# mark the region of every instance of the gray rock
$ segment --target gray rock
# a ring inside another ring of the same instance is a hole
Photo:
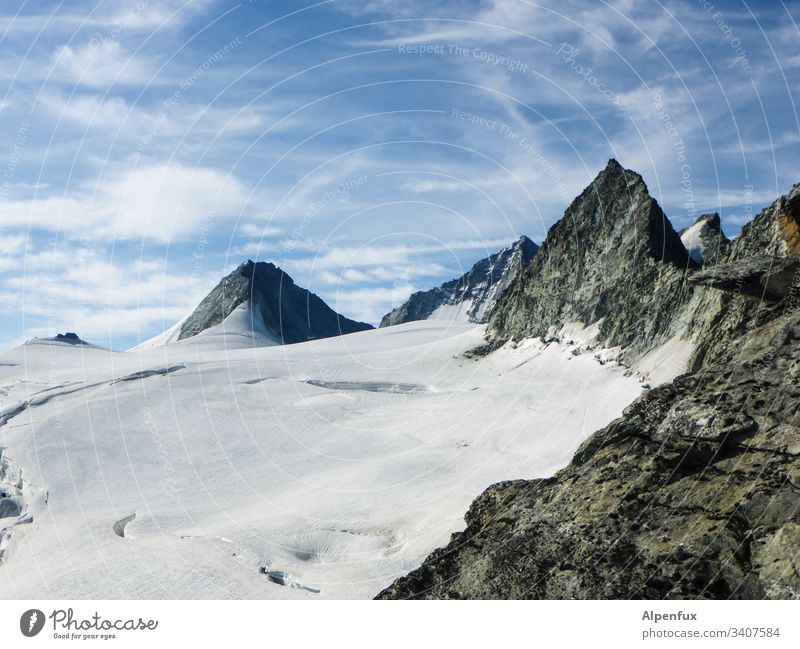
[[[743,227],[741,235],[731,245],[735,257],[766,255],[782,257],[800,254],[800,184],[795,184],[787,195],[782,196],[749,223]]]
[[[700,268],[689,256],[679,237],[655,200],[651,197],[641,176],[610,160],[607,166],[568,208],[562,218],[549,230],[545,241],[533,260],[502,295],[489,320],[489,349],[498,347],[508,340],[543,336],[551,326],[568,323],[600,324],[599,343],[607,347],[624,346],[631,361],[679,331],[679,306],[687,304],[692,294],[686,280],[687,270]]]
[[[787,297],[794,286],[796,291],[796,278],[800,277],[800,257],[778,258],[767,256],[747,257],[720,264],[693,273],[688,280],[695,284],[733,292],[738,292],[753,297],[770,301],[780,301]]]

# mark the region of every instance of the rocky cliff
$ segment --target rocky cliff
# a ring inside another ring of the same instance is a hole
[[[522,236],[510,246],[478,262],[460,278],[447,282],[431,290],[414,293],[406,302],[383,317],[380,326],[385,327],[412,321],[428,319],[432,317],[450,317],[455,313],[466,321],[485,324],[498,298],[532,259],[538,248],[528,237]]]
[[[499,483],[476,499],[466,515],[467,529],[454,535],[448,546],[433,553],[418,570],[395,582],[378,596],[388,598],[800,598],[800,422],[798,416],[800,353],[800,260],[798,246],[800,185],[754,218],[713,267],[691,272],[682,298],[664,316],[687,326],[697,344],[691,372],[649,391],[625,410],[624,416],[588,438],[568,466],[550,479]]]

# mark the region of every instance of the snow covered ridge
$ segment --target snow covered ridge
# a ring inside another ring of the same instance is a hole
[[[478,262],[460,278],[452,280],[432,289],[415,293],[402,305],[396,308],[382,318],[380,328],[417,320],[447,320],[485,324],[500,295],[526,265],[530,262],[539,247],[524,235],[508,247]]]

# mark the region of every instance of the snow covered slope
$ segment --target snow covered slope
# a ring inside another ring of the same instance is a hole
[[[413,293],[406,302],[383,317],[380,326],[385,327],[420,320],[449,320],[457,322],[487,323],[490,313],[503,291],[510,285],[520,272],[530,261],[539,247],[526,236],[521,236],[517,241],[500,251],[474,264],[471,269],[460,278],[452,280],[432,289]]]
[[[0,566],[0,598],[368,598],[411,569],[463,525],[463,513],[473,498],[495,480],[548,476],[566,464],[581,441],[617,416],[641,392],[640,384],[612,362],[602,365],[590,354],[573,355],[566,346],[529,341],[479,360],[465,359],[461,353],[482,343],[484,327],[425,321],[292,345],[218,351],[200,337],[143,352],[118,353],[91,347],[40,341],[0,355],[0,441],[8,466],[6,482],[16,501],[7,501],[0,529],[7,531],[6,553]]]
[[[146,351],[155,349],[164,345],[172,344],[200,346],[204,349],[230,350],[258,346],[281,345],[282,341],[268,329],[258,309],[253,309],[251,303],[247,301],[240,304],[220,323],[212,326],[191,337],[181,340],[179,336],[181,329],[187,318],[183,319],[163,333],[135,347],[131,351]]]

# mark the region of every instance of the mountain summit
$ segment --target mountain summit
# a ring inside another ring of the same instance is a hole
[[[352,333],[374,328],[366,323],[353,321],[337,313],[315,294],[297,285],[290,276],[274,264],[247,260],[224,278],[200,303],[189,316],[160,336],[141,345],[139,349],[190,338],[198,335],[217,333],[244,336],[257,345],[289,344]]]
[[[569,325],[596,327],[596,340],[605,347],[624,347],[635,358],[673,334],[670,312],[678,300],[685,300],[685,271],[699,266],[689,255],[680,238],[656,201],[650,195],[642,177],[611,159],[607,165],[566,210],[563,217],[551,227],[544,242],[530,264],[516,277],[491,314],[489,327],[490,345],[496,347],[510,339],[543,336],[551,329]]]
[[[380,327],[390,326],[412,321],[431,319],[451,319],[456,318],[475,323],[486,323],[497,300],[505,289],[531,260],[538,249],[537,245],[524,235],[508,247],[478,262],[460,278],[449,281],[433,289],[414,293],[404,304],[385,315],[380,323]]]

